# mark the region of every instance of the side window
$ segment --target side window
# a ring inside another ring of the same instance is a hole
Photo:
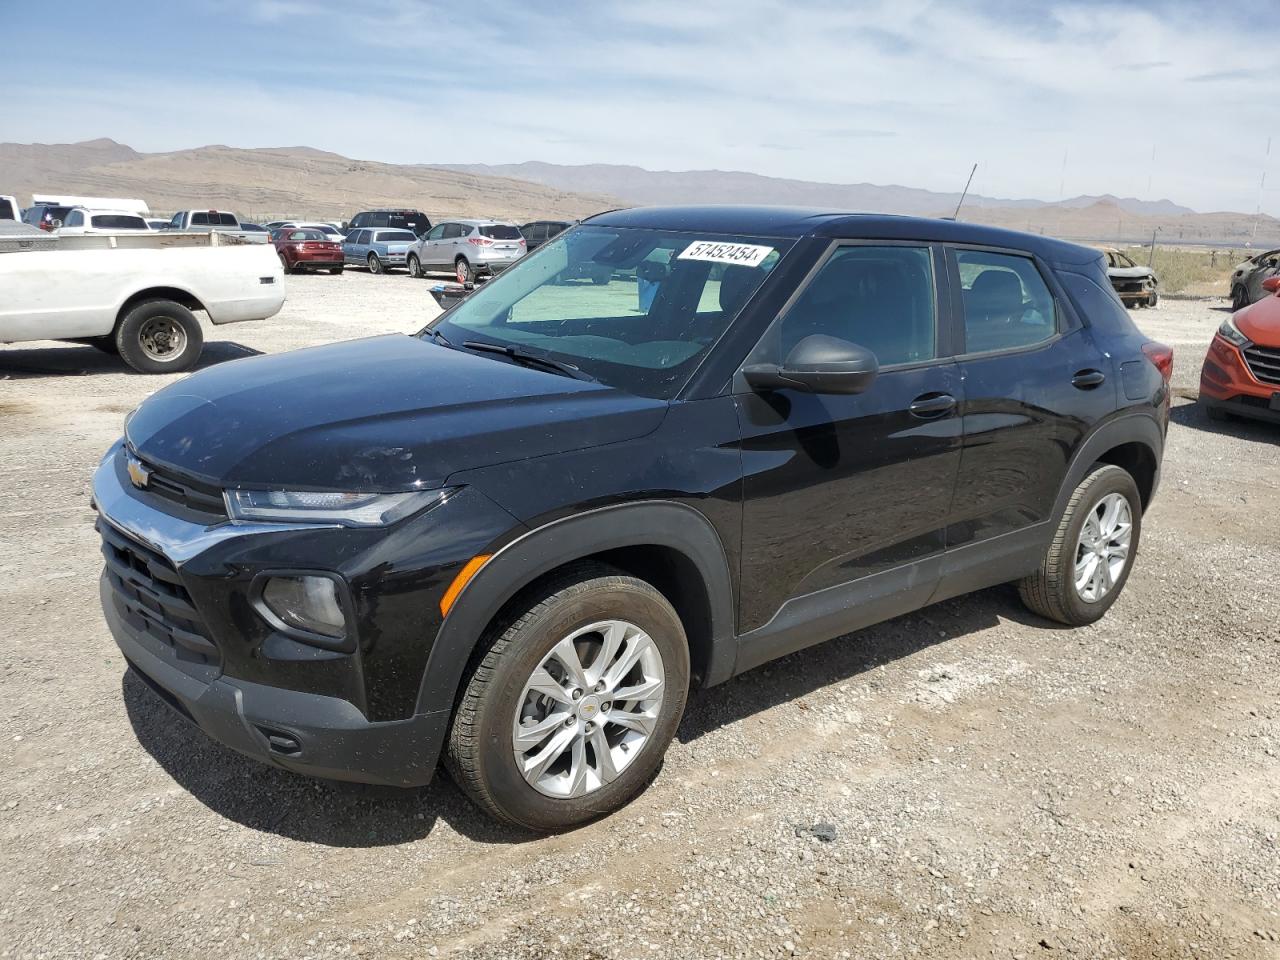
[[[169,222],[170,228],[176,229],[180,229],[182,225],[182,213],[175,213]]]
[[[209,225],[210,222],[208,213],[199,212],[191,214],[191,221],[192,225]]]
[[[357,240],[357,244],[365,245],[369,244],[372,231],[368,229],[362,229],[359,233]]]
[[[65,226],[83,226],[84,224],[83,212],[76,210],[68,214]]]
[[[445,226],[443,237],[445,239],[457,239],[464,235],[464,227],[460,224],[454,223],[450,223]]]
[[[442,238],[446,224],[437,224],[426,234],[426,239],[434,241]]]
[[[970,250],[955,250],[954,255],[959,275],[964,313],[965,353],[978,353],[1018,348],[1047,340],[1057,332],[1056,305],[1036,265],[1029,257]]]
[[[782,359],[803,339],[816,333],[850,341],[873,352],[881,367],[932,360],[936,355],[936,332],[935,291],[931,254],[927,247],[885,246],[858,246],[840,247],[822,267],[777,325],[777,358]]]

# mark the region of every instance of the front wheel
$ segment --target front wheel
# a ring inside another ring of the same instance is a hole
[[[374,253],[368,254],[367,262],[369,271],[374,274],[379,274],[384,272],[384,267],[379,257]]]
[[[1141,526],[1141,500],[1134,480],[1128,472],[1114,465],[1098,464],[1074,490],[1039,570],[1019,582],[1019,592],[1026,607],[1046,618],[1073,626],[1086,625],[1100,619],[1117,599],[1126,582],[1138,549]]]
[[[455,268],[457,281],[463,284],[474,281],[475,275],[473,268],[465,258],[459,257],[455,263]]]
[[[419,258],[415,255],[409,255],[407,263],[408,271],[412,278],[419,279],[425,276]]]
[[[689,679],[689,652],[682,623],[666,598],[646,582],[595,566],[551,583],[489,637],[491,645],[468,680],[450,731],[447,761],[454,780],[476,804],[499,820],[535,831],[561,831],[608,814],[629,802],[654,776],[684,711]]]
[[[343,271],[343,267],[339,266],[340,267],[333,268],[329,271],[333,275],[342,275]]]
[[[184,371],[193,366],[199,358],[203,344],[203,335],[199,322],[191,311],[176,302],[164,300],[151,300],[135,305],[122,319],[115,332],[115,340],[118,352],[129,366],[142,373],[174,373]]]
[[[1237,311],[1243,309],[1250,304],[1247,291],[1245,287],[1241,285],[1237,285],[1232,292],[1232,309]]]

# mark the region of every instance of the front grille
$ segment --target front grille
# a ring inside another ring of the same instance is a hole
[[[219,652],[174,567],[166,558],[122,534],[102,519],[96,525],[103,539],[102,550],[114,599],[121,617],[135,630],[160,642],[180,660],[197,665],[216,666],[219,662]]]
[[[1261,382],[1274,385],[1280,385],[1280,348],[1262,347],[1254,345],[1244,350],[1243,354],[1252,375]]]
[[[198,515],[207,522],[215,522],[226,519],[226,510],[221,488],[214,485],[204,483],[175,472],[167,467],[151,463],[138,458],[150,472],[146,487],[141,490]]]

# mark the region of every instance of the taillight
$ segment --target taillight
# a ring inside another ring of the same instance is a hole
[[[1171,347],[1155,341],[1148,341],[1142,345],[1142,351],[1151,363],[1157,368],[1166,384],[1171,381],[1174,353]]]
[[[520,237],[518,240],[518,244],[522,247],[526,246],[527,242],[525,237]]]
[[[478,246],[486,246],[493,245],[494,241],[490,238],[482,236],[467,237],[469,243]]]

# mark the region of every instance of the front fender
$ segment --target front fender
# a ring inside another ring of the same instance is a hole
[[[517,592],[541,576],[564,565],[601,552],[631,546],[663,546],[679,551],[696,566],[706,590],[710,608],[711,650],[704,683],[717,683],[732,675],[734,664],[734,609],[730,573],[724,549],[710,521],[695,508],[669,501],[647,501],[599,508],[545,524],[513,540],[492,557],[465,588],[443,622],[429,656],[417,703],[417,713],[452,707],[464,671],[489,621]]]

